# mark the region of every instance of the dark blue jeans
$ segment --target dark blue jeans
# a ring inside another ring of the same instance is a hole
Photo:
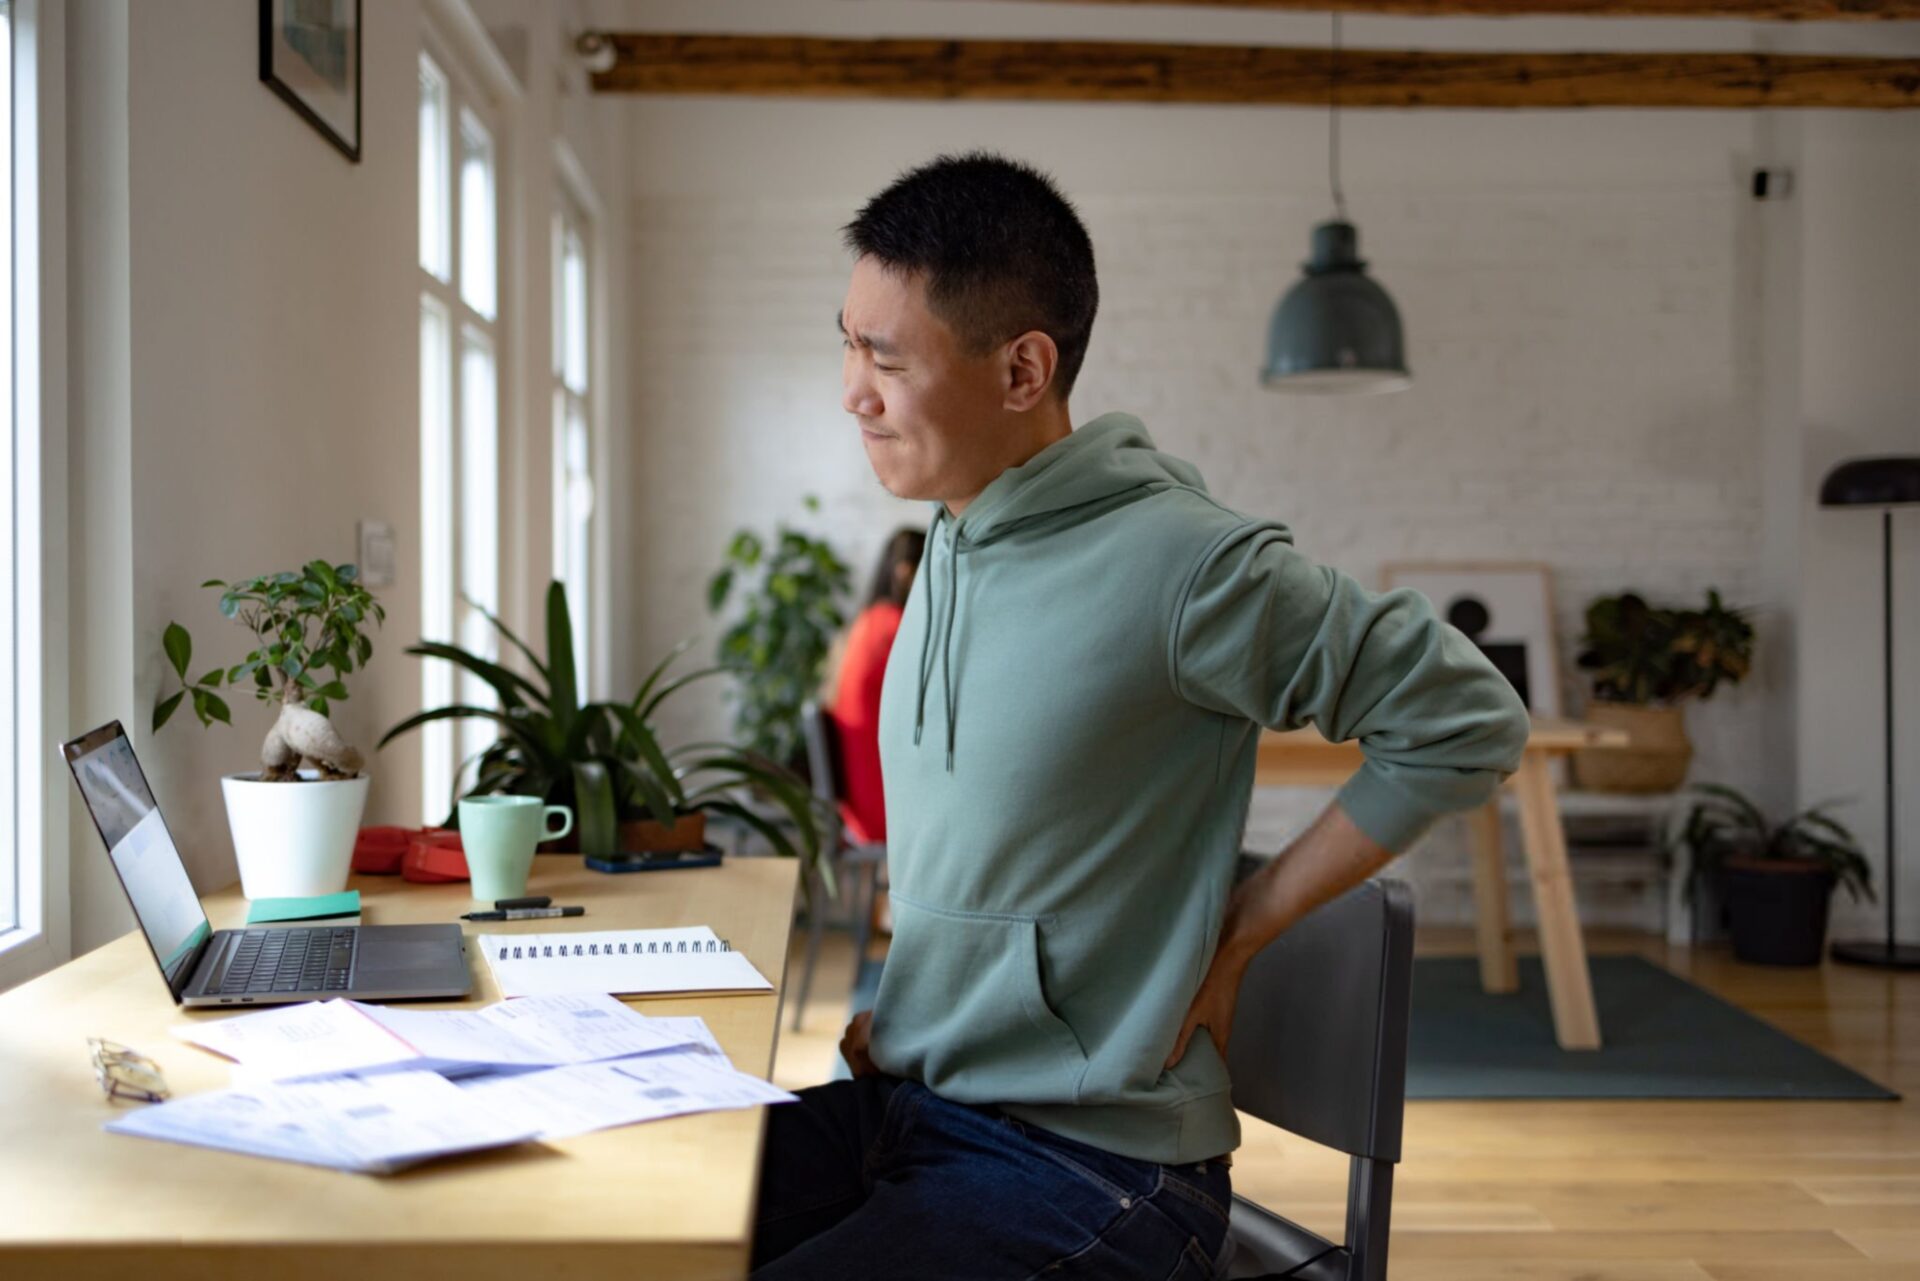
[[[1217,1275],[1224,1261],[1231,1190],[1226,1162],[1219,1160],[1175,1167],[1121,1157],[1017,1121],[996,1110],[943,1100],[919,1083],[870,1074],[799,1091],[800,1102],[770,1108],[753,1249],[753,1281],[843,1281],[847,1278],[972,1281],[1097,1278],[1103,1281],[1204,1281]]]

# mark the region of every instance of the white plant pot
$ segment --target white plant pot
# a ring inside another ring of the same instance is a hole
[[[370,785],[368,776],[318,782],[318,771],[302,770],[300,782],[260,782],[258,771],[223,776],[222,785],[244,895],[249,899],[277,897],[306,897],[338,892],[346,888],[355,844]]]

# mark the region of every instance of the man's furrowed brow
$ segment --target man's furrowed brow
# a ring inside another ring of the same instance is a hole
[[[891,357],[899,355],[898,350],[890,341],[882,337],[865,333],[849,334],[844,323],[844,311],[836,313],[836,325],[843,336],[861,346],[869,348],[882,355]]]

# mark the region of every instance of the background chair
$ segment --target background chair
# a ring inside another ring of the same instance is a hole
[[[839,816],[839,803],[844,797],[839,728],[829,710],[809,700],[802,708],[802,724],[813,791],[836,816],[824,858],[831,858],[835,869],[835,889],[852,911],[850,924],[854,939],[853,986],[857,989],[869,940],[878,871],[886,859],[885,843],[851,841]],[[815,873],[810,882],[807,949],[793,1013],[792,1030],[799,1031],[810,992],[826,918],[825,880]]]
[[[1310,1281],[1385,1281],[1393,1170],[1401,1155],[1413,933],[1412,897],[1404,882],[1372,879],[1314,912],[1255,957],[1241,986],[1228,1058],[1236,1108],[1351,1157],[1344,1244],[1336,1245],[1237,1194],[1230,1209],[1230,1233],[1235,1243],[1228,1278],[1290,1277]]]

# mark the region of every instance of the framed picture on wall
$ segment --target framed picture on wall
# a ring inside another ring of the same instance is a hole
[[[1510,681],[1534,716],[1560,717],[1562,710],[1550,569],[1544,564],[1525,562],[1391,562],[1382,566],[1382,589],[1410,587],[1429,597],[1440,617],[1469,637]]]
[[[260,0],[259,18],[260,80],[354,162],[359,162],[361,149],[361,0]]]

